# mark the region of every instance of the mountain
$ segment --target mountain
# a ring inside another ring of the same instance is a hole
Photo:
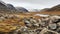
[[[28,10],[22,7],[16,7],[17,11],[22,12],[28,12]]]
[[[2,1],[0,1],[0,13],[17,13],[24,12],[28,12],[28,10],[22,7],[15,7],[11,4],[7,4]]]
[[[4,10],[8,8],[7,7],[5,3],[1,1],[0,2],[0,10]]]
[[[16,10],[14,6],[11,4],[7,4],[7,8],[11,10]]]
[[[60,15],[60,4],[57,5],[50,8],[47,8],[46,10],[46,8],[41,10],[40,14],[45,14],[56,15]]]
[[[52,11],[60,11],[60,4],[55,6],[49,9]]]
[[[45,8],[40,11],[60,11],[60,4],[59,4],[55,6],[54,6],[51,8]]]
[[[40,12],[41,9],[29,9],[29,12]]]
[[[10,10],[13,10],[14,6],[13,8],[13,5],[4,3],[3,1],[0,1],[0,13],[7,13],[14,12]],[[15,10],[15,9],[14,8],[14,10]]]

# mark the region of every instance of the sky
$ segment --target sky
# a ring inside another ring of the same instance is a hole
[[[49,8],[54,6],[60,4],[60,0],[3,0],[1,1],[5,1],[3,2],[11,4],[15,6],[23,7],[27,9],[38,9]]]

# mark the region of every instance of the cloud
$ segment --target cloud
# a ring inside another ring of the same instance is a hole
[[[51,7],[55,5],[60,4],[60,0],[1,0],[7,3],[13,4],[15,6],[20,6],[24,7],[28,9],[28,8],[32,9],[36,8],[40,8]]]

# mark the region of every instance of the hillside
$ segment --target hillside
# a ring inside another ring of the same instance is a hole
[[[28,10],[22,7],[17,8],[19,7],[15,7],[11,4],[6,4],[5,2],[1,1],[0,2],[0,13],[10,13],[8,14],[14,13],[12,14],[17,13],[24,12],[28,12]]]
[[[60,4],[58,5],[57,5],[51,8],[43,9],[42,10],[40,13],[43,14],[49,14],[56,15],[60,15]]]

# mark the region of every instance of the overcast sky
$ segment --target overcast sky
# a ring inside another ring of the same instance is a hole
[[[56,5],[60,4],[60,0],[1,0],[5,2],[5,3],[9,3],[15,6],[18,6],[23,7],[27,9],[41,9],[51,7],[55,5]]]

